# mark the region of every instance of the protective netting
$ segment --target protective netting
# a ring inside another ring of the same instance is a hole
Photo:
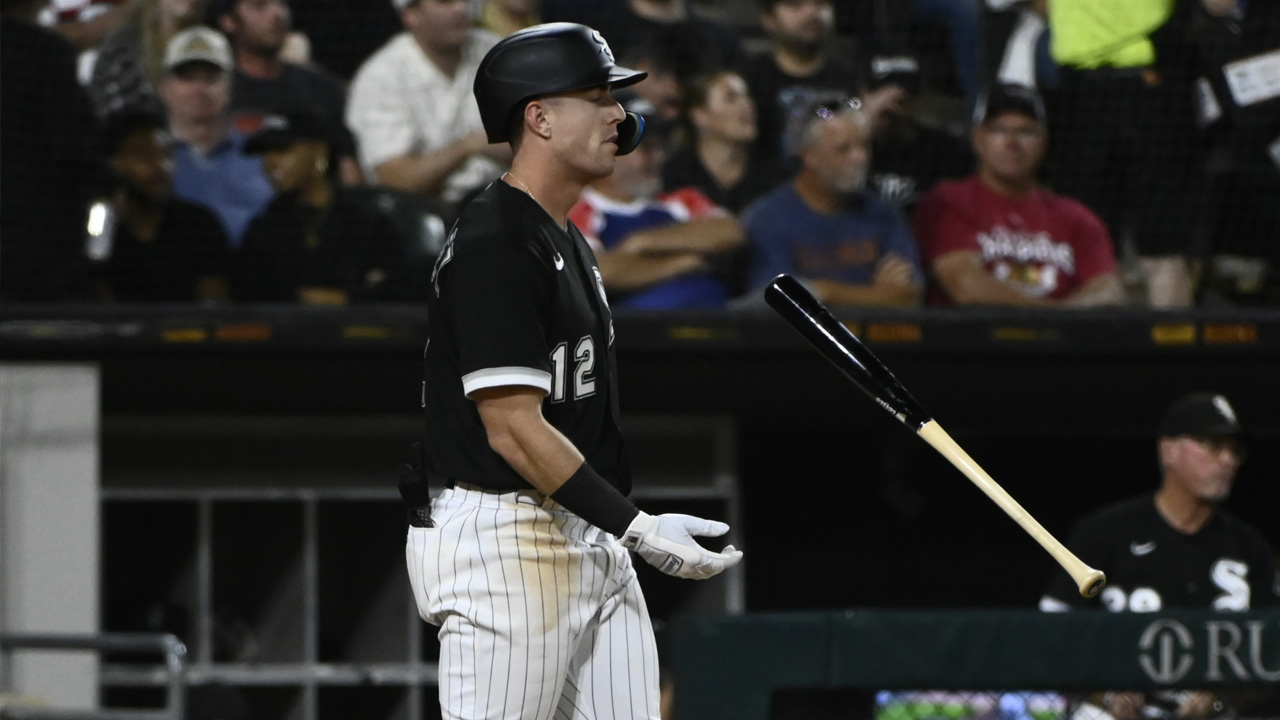
[[[1267,304],[1276,301],[1280,182],[1280,12],[1273,3],[1232,0],[1148,0],[1135,4],[1095,0],[840,0],[597,0],[333,0],[291,3],[275,0],[5,0],[0,293],[7,302],[351,303],[415,301],[422,296],[449,225],[470,196],[503,173],[509,155],[479,138],[468,73],[495,38],[539,21],[580,21],[601,30],[619,62],[650,72],[635,108],[652,120],[649,144],[666,150],[625,187],[597,187],[613,204],[588,202],[575,218],[594,222],[596,252],[615,251],[637,230],[695,221],[717,207],[742,225],[732,241],[710,253],[691,244],[678,276],[701,273],[717,286],[700,307],[733,307],[766,274],[780,270],[872,289],[881,304],[993,302],[961,293],[938,260],[953,251],[978,251],[988,272],[1033,300],[1169,305]],[[853,149],[836,147],[810,119],[852,105],[860,122]],[[811,171],[801,194],[809,209],[759,202],[806,167]],[[987,102],[1000,83],[1037,88],[1045,113],[1022,101]],[[1031,207],[1007,202],[1035,180],[1087,208],[1039,198]],[[987,167],[987,183],[938,188],[976,171],[975,150]],[[615,203],[657,206],[639,225]],[[824,236],[823,215],[847,220],[833,236]],[[688,306],[663,290],[657,307]],[[252,148],[244,141],[274,127]],[[616,290],[624,308],[633,289]]]

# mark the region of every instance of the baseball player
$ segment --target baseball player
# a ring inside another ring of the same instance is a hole
[[[1113,612],[1156,612],[1171,608],[1237,611],[1280,605],[1280,583],[1270,546],[1257,530],[1217,506],[1228,495],[1245,453],[1240,437],[1242,431],[1233,408],[1224,396],[1196,393],[1178,399],[1167,408],[1159,429],[1158,455],[1163,477],[1158,491],[1103,508],[1080,521],[1068,545],[1078,555],[1106,573],[1108,585],[1097,598],[1083,599],[1068,576],[1054,577],[1040,603],[1041,611],[1100,608]],[[1148,718],[1207,718],[1227,711],[1221,700],[1205,692],[1164,692],[1146,696],[1136,693],[1106,693],[1089,697],[1075,716],[1097,720]]]
[[[701,547],[692,536],[723,536],[728,525],[685,515],[648,515],[627,500],[631,479],[619,414],[611,315],[593,253],[567,215],[585,185],[612,172],[616,156],[633,150],[643,134],[643,119],[623,112],[610,90],[640,82],[646,74],[618,67],[601,34],[583,25],[558,23],[531,27],[507,37],[486,53],[473,86],[489,141],[511,143],[514,155],[511,171],[480,193],[463,211],[436,265],[429,300],[423,395],[427,435],[421,476],[445,490],[427,507],[412,508],[405,555],[420,617],[440,627],[439,694],[443,717],[460,720],[659,720],[659,678],[654,636],[628,548],[671,576],[708,578],[740,562],[742,554],[729,545],[717,553]],[[411,506],[423,499],[421,484],[412,479],[404,493]]]

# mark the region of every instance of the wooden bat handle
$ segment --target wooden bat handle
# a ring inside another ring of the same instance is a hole
[[[963,473],[1043,547],[1068,573],[1077,584],[1080,594],[1087,599],[1096,596],[1105,584],[1105,575],[1099,570],[1089,567],[1052,535],[976,463],[934,420],[931,419],[919,428],[918,434]]]

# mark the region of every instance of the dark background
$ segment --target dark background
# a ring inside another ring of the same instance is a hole
[[[623,409],[631,415],[731,415],[736,422],[748,610],[834,608],[1034,607],[1056,564],[1041,548],[948,462],[867,399],[776,317],[712,315],[621,316],[616,323]],[[867,314],[846,320],[865,336],[897,337],[868,344],[965,450],[1049,530],[1065,542],[1076,519],[1105,503],[1156,489],[1155,426],[1166,403],[1186,391],[1224,392],[1256,436],[1227,508],[1255,525],[1280,547],[1280,313],[1268,311],[1241,314],[1055,313],[932,312]],[[9,308],[0,317],[0,356],[8,360],[89,359],[103,367],[103,418],[179,415],[416,415],[424,323],[414,307],[333,313],[265,308],[237,311]],[[651,610],[660,619],[678,613],[692,589],[645,571]],[[392,476],[404,438],[385,438],[386,467],[370,469],[371,483]],[[655,509],[716,514],[718,508],[680,502]],[[126,450],[104,448],[105,469],[128,462]]]

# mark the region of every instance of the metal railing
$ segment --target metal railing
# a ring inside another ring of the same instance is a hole
[[[15,650],[92,650],[100,652],[155,653],[164,656],[167,674],[165,707],[158,709],[115,709],[77,710],[42,707],[8,706],[0,709],[0,718],[6,720],[185,720],[185,669],[186,646],[172,634],[126,633],[76,634],[34,633],[0,634],[0,690],[11,687],[12,656]]]

